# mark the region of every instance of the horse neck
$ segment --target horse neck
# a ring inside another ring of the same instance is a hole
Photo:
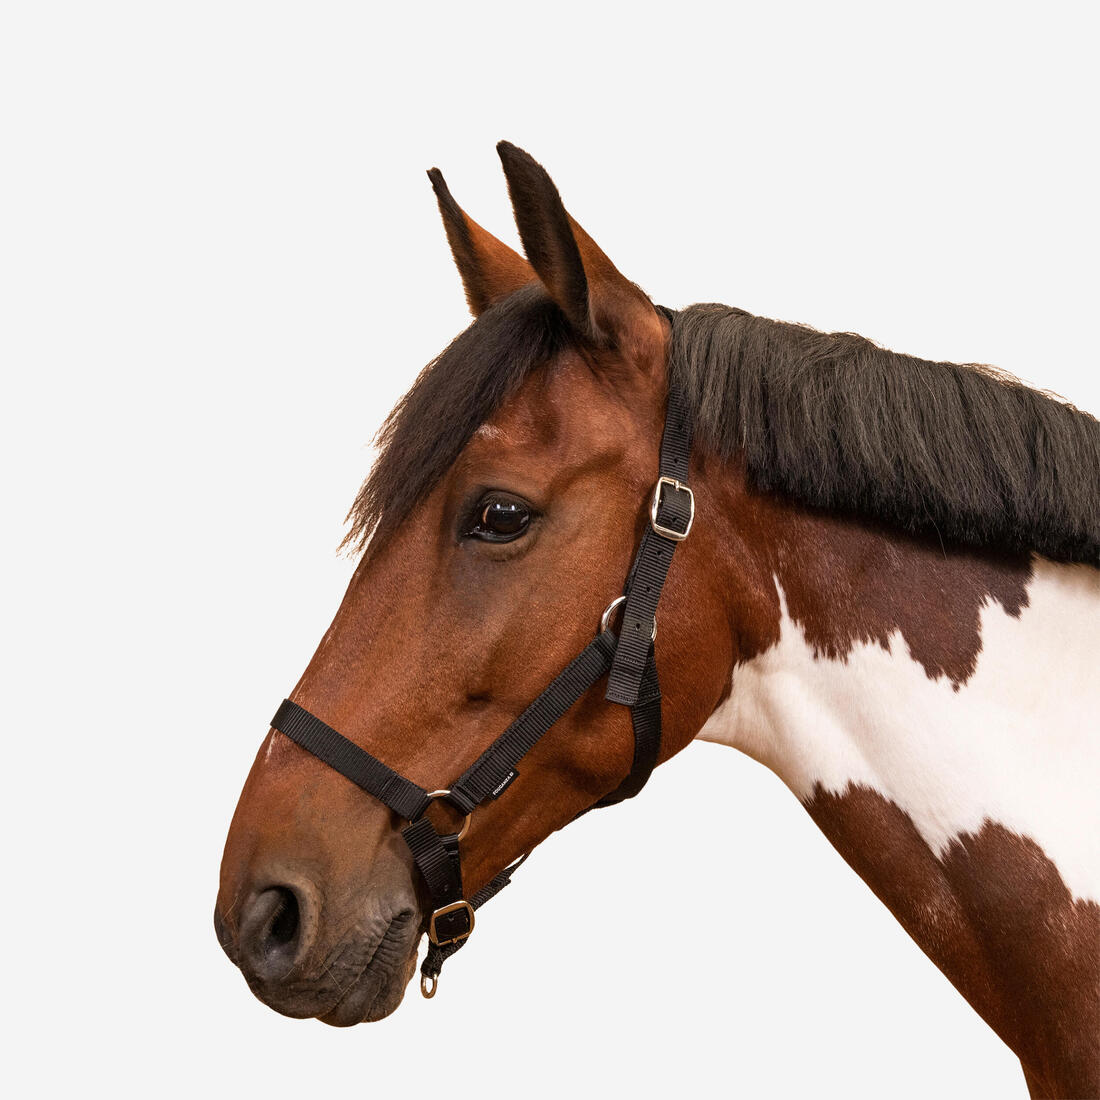
[[[828,838],[967,998],[1021,1057],[1037,1080],[1066,1081],[1048,1027],[1051,1016],[1073,1010],[1095,1019],[1100,919],[1098,776],[1100,681],[1094,666],[1100,647],[1100,570],[942,546],[937,537],[919,540],[861,522],[820,515],[748,491],[739,472],[716,481],[711,470],[706,505],[717,510],[731,576],[730,627],[736,641],[730,691],[697,736],[739,748],[775,771],[796,794]],[[1100,1074],[1096,1049],[1090,1071]]]

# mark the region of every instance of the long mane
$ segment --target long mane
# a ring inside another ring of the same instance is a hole
[[[1056,560],[1100,563],[1100,424],[1090,415],[985,366],[933,362],[891,352],[856,334],[830,334],[763,318],[724,305],[696,305],[672,314],[669,376],[684,389],[693,410],[697,444],[727,459],[741,458],[756,490],[781,494],[813,507],[871,518],[910,532],[935,534],[943,541],[1015,551],[1034,551]],[[377,434],[378,457],[349,514],[350,528],[344,544],[361,547],[392,532],[451,466],[476,429],[488,420],[531,372],[545,368],[573,338],[559,310],[536,283],[491,307],[423,371]]]
[[[942,540],[1015,551],[1034,551],[1054,559],[1100,564],[1100,424],[1092,416],[988,367],[929,361],[888,351],[853,333],[828,334],[759,317],[722,305],[695,305],[679,313],[673,326],[669,371],[690,397],[700,441],[726,458],[742,455],[753,486],[762,491],[774,491],[814,507],[869,517],[911,532],[938,534]]]

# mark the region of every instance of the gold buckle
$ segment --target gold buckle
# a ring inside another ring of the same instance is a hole
[[[460,900],[437,909],[431,916],[428,932],[429,938],[433,944],[440,947],[459,942],[467,938],[473,932],[475,921],[475,911],[472,905],[466,900]],[[436,923],[438,918],[460,910],[466,910],[468,917],[468,926],[466,930],[446,939],[439,939]]]
[[[658,480],[654,489],[650,510],[650,521],[652,529],[659,535],[675,541],[682,541],[687,538],[691,531],[695,516],[695,505],[694,496],[690,487],[673,478],[661,475]],[[689,515],[685,529],[681,531],[661,525],[657,518],[661,500],[662,488],[666,485],[670,486],[677,491],[687,493],[689,498]]]

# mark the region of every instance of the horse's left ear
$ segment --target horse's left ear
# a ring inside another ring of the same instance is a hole
[[[455,201],[439,169],[434,167],[428,171],[453,257],[460,274],[471,313],[477,317],[492,304],[537,279],[536,274],[528,262],[468,216]]]
[[[546,170],[525,151],[504,140],[497,147],[505,173],[520,235],[528,258],[538,276],[566,316],[576,334],[597,347],[615,346],[640,362],[646,361],[664,339],[662,322],[647,295],[635,284],[625,278],[581,226],[565,210],[558,191]]]

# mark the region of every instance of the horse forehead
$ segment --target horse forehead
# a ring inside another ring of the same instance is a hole
[[[475,456],[483,450],[495,452],[502,448],[513,448],[526,452],[536,449],[570,449],[580,441],[586,454],[598,449],[607,432],[596,430],[607,423],[608,410],[612,403],[607,384],[600,380],[577,353],[566,351],[550,367],[529,377],[471,437],[470,450]]]

